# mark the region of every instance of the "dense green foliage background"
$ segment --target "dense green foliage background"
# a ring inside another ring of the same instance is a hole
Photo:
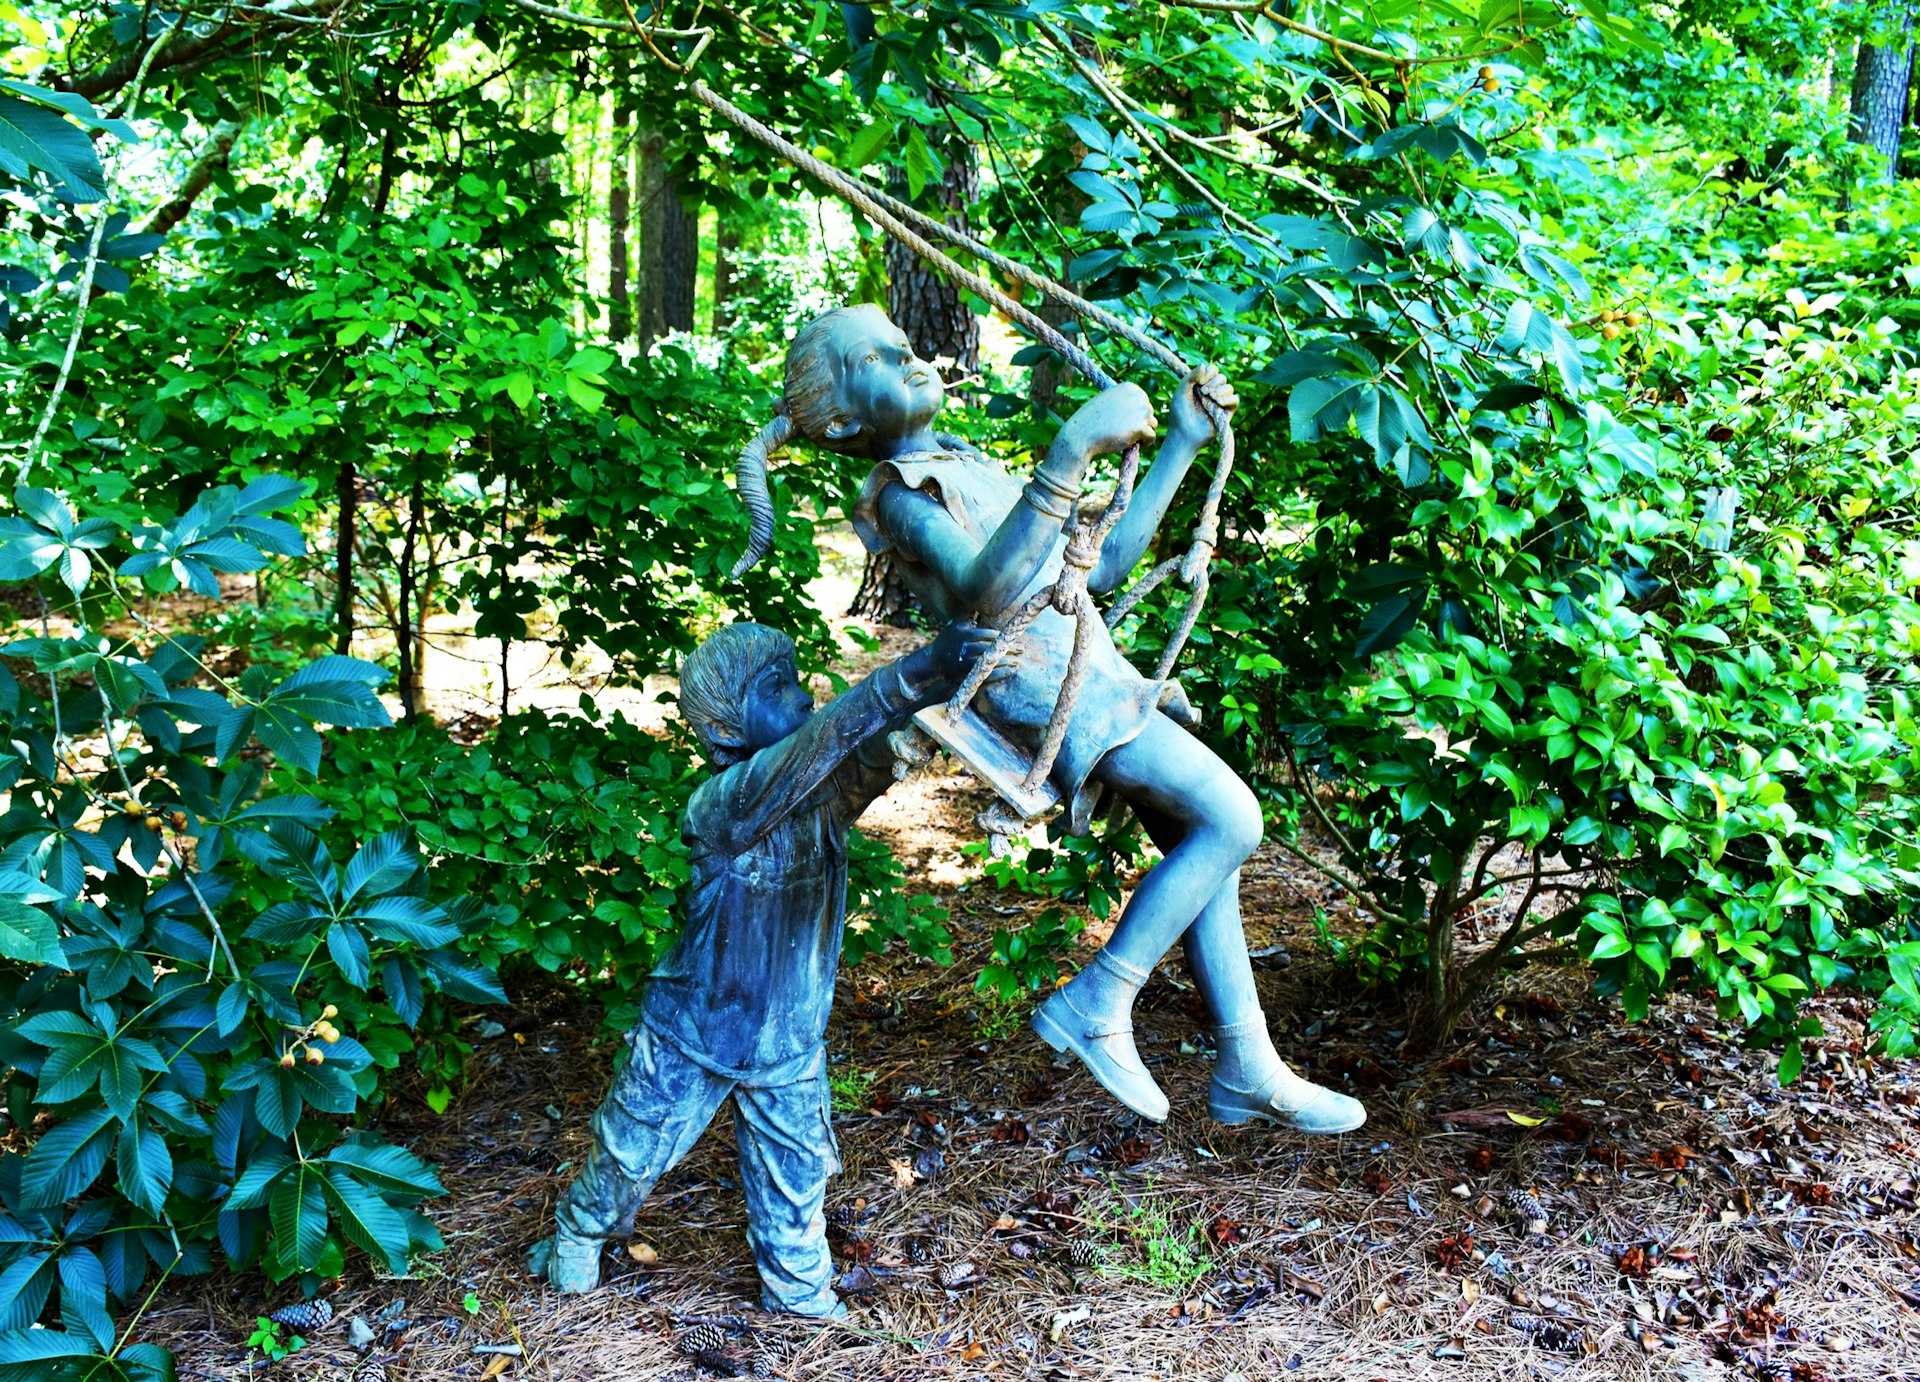
[[[1211,738],[1261,789],[1278,837],[1357,896],[1373,929],[1327,939],[1366,979],[1403,985],[1430,1032],[1443,1032],[1501,968],[1541,955],[1584,960],[1632,1016],[1679,984],[1706,992],[1797,1073],[1805,993],[1841,984],[1871,995],[1883,1052],[1911,1055],[1920,1018],[1914,600],[1919,217],[1899,148],[1872,143],[1856,78],[1902,57],[1904,3],[1237,4],[680,7],[567,11],[525,0],[54,7],[0,5],[0,428],[15,507],[0,523],[10,640],[0,651],[0,1069],[0,1377],[168,1375],[122,1314],[169,1274],[249,1267],[315,1284],[358,1248],[396,1272],[436,1238],[418,1206],[440,1189],[430,1168],[370,1130],[385,1073],[410,1062],[441,1102],[467,1054],[455,1019],[537,966],[603,993],[615,1024],[675,923],[679,811],[700,770],[685,736],[647,731],[586,697],[575,714],[502,704],[477,730],[424,714],[425,615],[462,612],[480,637],[608,658],[624,682],[666,672],[717,620],[752,617],[793,631],[812,667],[837,658],[833,627],[800,593],[860,476],[850,461],[800,455],[776,474],[778,550],[741,584],[724,579],[745,540],[728,467],[775,399],[783,343],[819,307],[894,291],[881,242],[688,97],[695,75],[843,165],[930,200],[968,163],[977,230],[1238,380],[1245,400],[1214,590],[1184,675]],[[1019,346],[987,349],[953,425],[1018,465],[1087,390]],[[852,960],[894,941],[950,962],[942,917],[876,846],[858,843]],[[992,865],[1000,880],[1104,909],[1135,844],[1125,830]],[[1058,914],[996,942],[982,981],[1011,994],[1049,979],[1076,926]],[[1165,395],[1150,358],[1089,332],[1108,367]],[[1152,656],[1177,590],[1122,627],[1137,655]],[[1168,520],[1170,545],[1193,523],[1197,491]]]

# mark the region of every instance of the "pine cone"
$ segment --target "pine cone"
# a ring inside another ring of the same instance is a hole
[[[325,1327],[333,1318],[334,1310],[330,1303],[324,1300],[315,1300],[286,1306],[269,1314],[268,1318],[273,1322],[299,1331],[312,1331]]]
[[[728,1336],[721,1327],[711,1322],[703,1322],[693,1326],[681,1333],[677,1340],[677,1346],[683,1354],[698,1359],[698,1355],[724,1352],[727,1346]]]
[[[1585,1338],[1580,1330],[1560,1321],[1529,1315],[1522,1315],[1512,1321],[1514,1327],[1529,1336],[1535,1346],[1553,1352],[1565,1354],[1579,1354],[1585,1352]]]
[[[352,1382],[390,1382],[388,1371],[383,1363],[378,1361],[367,1361],[352,1374]]]
[[[768,1379],[776,1377],[779,1369],[779,1360],[774,1354],[763,1348],[754,1353],[751,1360],[750,1371],[755,1378]]]
[[[1072,1240],[1069,1250],[1069,1260],[1076,1269],[1087,1269],[1099,1265],[1099,1250],[1093,1242],[1083,1237]]]
[[[1547,1231],[1551,1217],[1548,1207],[1531,1191],[1517,1188],[1508,1192],[1505,1202],[1509,1212],[1526,1233],[1537,1236]]]

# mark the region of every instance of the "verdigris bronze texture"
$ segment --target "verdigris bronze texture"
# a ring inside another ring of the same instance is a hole
[[[690,798],[683,827],[693,868],[684,931],[647,984],[628,1056],[593,1121],[593,1149],[558,1207],[556,1233],[536,1247],[529,1265],[565,1292],[595,1287],[605,1240],[624,1233],[657,1180],[689,1151],[722,1103],[732,1100],[751,1247],[768,1309],[820,1317],[845,1313],[833,1292],[823,1210],[826,1180],[839,1166],[831,1127],[824,1041],[846,910],[848,827],[894,780],[887,736],[915,711],[950,694],[993,639],[982,629],[955,621],[928,646],[885,665],[818,712],[797,674],[793,643],[784,635],[754,623],[725,626],[698,646],[681,671],[679,707],[717,770]]]
[[[1053,1048],[1075,1055],[1110,1093],[1146,1119],[1164,1119],[1169,1103],[1143,1064],[1133,1037],[1131,1003],[1150,972],[1177,939],[1208,1007],[1218,1048],[1209,1097],[1210,1113],[1224,1123],[1265,1119],[1310,1132],[1345,1132],[1365,1122],[1359,1102],[1297,1076],[1274,1049],[1255,987],[1240,915],[1239,868],[1261,840],[1262,816],[1252,792],[1205,744],[1161,707],[1184,708],[1184,698],[1135,671],[1103,632],[1086,659],[1086,672],[1051,780],[1081,829],[1097,789],[1111,790],[1132,808],[1164,857],[1139,883],[1107,943],[1091,963],[1035,1012],[1034,1027]],[[1157,423],[1146,393],[1130,383],[1106,389],[1068,419],[1025,484],[972,446],[932,428],[945,396],[940,378],[880,309],[863,305],[830,311],[802,328],[787,356],[783,405],[739,458],[738,484],[753,525],[742,570],[770,549],[775,521],[766,473],[770,456],[795,437],[874,463],[852,517],[868,552],[888,558],[928,612],[940,620],[975,619],[992,626],[1056,579],[1062,567],[1066,535],[1091,460],[1152,439]],[[1090,572],[1088,590],[1109,593],[1138,565],[1197,454],[1215,435],[1203,398],[1228,415],[1238,401],[1218,371],[1204,366],[1188,375],[1173,396],[1169,433]],[[1051,716],[1073,652],[1074,622],[1049,609],[1036,618],[1010,671],[981,689],[973,707],[996,729],[1031,750]]]

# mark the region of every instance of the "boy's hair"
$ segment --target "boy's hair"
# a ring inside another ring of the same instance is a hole
[[[792,658],[795,645],[787,635],[757,623],[743,622],[724,626],[701,642],[685,659],[680,673],[678,703],[681,716],[697,736],[711,762],[724,768],[749,756],[746,744],[747,690],[754,678],[772,661]]]

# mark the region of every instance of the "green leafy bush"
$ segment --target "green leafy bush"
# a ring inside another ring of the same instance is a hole
[[[1637,375],[1636,416],[1515,394],[1477,420],[1470,444],[1417,487],[1359,469],[1327,481],[1302,540],[1251,565],[1239,594],[1278,613],[1247,631],[1229,666],[1255,711],[1244,724],[1340,848],[1336,873],[1378,921],[1362,953],[1372,973],[1414,982],[1435,1028],[1444,1031],[1491,977],[1537,941],[1590,959],[1633,1017],[1674,984],[1699,986],[1763,1040],[1785,1043],[1782,1076],[1798,1071],[1801,994],[1843,982],[1881,1000],[1874,1023],[1889,1054],[1914,1050],[1915,774],[1920,748],[1912,707],[1920,552],[1902,524],[1920,472],[1914,449],[1920,374],[1888,364],[1891,324],[1845,323],[1798,296],[1772,319],[1726,315],[1663,324],[1651,341],[1619,346],[1615,365]],[[1491,945],[1467,962],[1455,958],[1456,930],[1492,915]]]
[[[144,596],[182,586],[217,598],[217,578],[304,551],[301,533],[273,513],[299,498],[297,483],[271,478],[205,491],[174,524],[125,533],[109,520],[79,519],[57,494],[25,487],[14,494],[21,517],[0,519],[0,577],[42,604],[41,633],[0,647],[0,716],[10,748],[0,759],[9,808],[0,819],[0,1064],[7,1068],[6,1125],[32,1135],[0,1156],[0,1357],[158,1376],[168,1365],[153,1350],[115,1349],[113,1314],[159,1275],[205,1273],[217,1260],[311,1283],[338,1274],[350,1246],[397,1272],[440,1238],[417,1206],[442,1190],[429,1166],[355,1126],[434,1001],[500,1002],[491,970],[461,951],[492,919],[480,900],[432,901],[413,845],[397,831],[358,837],[340,860],[319,837],[332,812],[303,787],[322,763],[318,724],[368,728],[388,722],[375,690],[387,674],[357,659],[329,655],[288,674],[255,665],[229,685],[205,670],[198,640],[171,637],[143,619]],[[273,754],[284,790],[263,794],[262,748]],[[65,1330],[25,1331],[44,1316]]]
[[[643,979],[680,931],[680,897],[690,873],[679,827],[687,799],[708,771],[689,735],[647,732],[618,713],[608,718],[587,709],[575,715],[528,711],[512,714],[473,747],[458,743],[441,727],[425,724],[334,736],[332,755],[312,791],[334,813],[330,829],[348,838],[399,829],[411,830],[432,860],[436,886],[492,907],[499,922],[458,942],[477,963],[489,968],[526,964],[580,981],[604,1003],[607,1026],[621,1031],[634,1020]],[[930,895],[910,893],[898,865],[883,845],[850,832],[849,924],[842,952],[851,964],[896,942],[943,964],[952,960],[944,912]]]

